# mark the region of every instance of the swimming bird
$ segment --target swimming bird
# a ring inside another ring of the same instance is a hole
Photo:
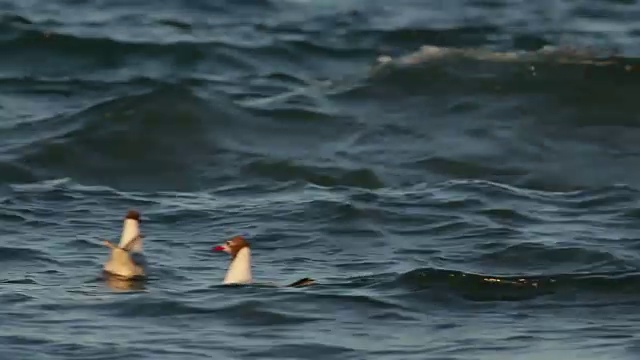
[[[125,216],[119,244],[116,246],[107,240],[103,240],[103,244],[111,249],[110,257],[104,265],[103,269],[106,275],[111,275],[126,279],[136,279],[145,277],[145,260],[142,251],[142,236],[139,225],[140,221],[140,212],[133,210],[129,210]]]
[[[221,245],[215,246],[212,250],[216,252],[225,252],[231,256],[231,261],[228,269],[223,281],[223,284],[249,284],[253,283],[251,260],[251,250],[249,242],[241,236],[235,236]],[[288,285],[290,287],[299,287],[311,285],[315,283],[315,280],[308,278],[304,278]]]

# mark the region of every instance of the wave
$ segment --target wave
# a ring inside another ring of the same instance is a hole
[[[582,212],[594,216],[611,215],[618,211],[631,210],[640,195],[640,189],[627,185],[613,185],[581,189],[563,190],[547,190],[523,187],[482,179],[462,179],[458,180],[449,180],[428,184],[420,183],[410,187],[389,187],[378,189],[353,191],[349,196],[352,204],[374,206],[389,212],[413,210],[418,211],[445,211],[450,210],[456,213],[465,210],[478,211],[487,215],[499,217],[511,215],[500,210],[502,206],[506,206],[505,210],[519,210],[536,209],[541,216],[546,208],[555,218],[544,217],[545,222],[561,221],[558,215],[567,215],[576,220],[575,216]]]
[[[546,46],[540,49],[531,51],[495,51],[484,48],[446,47],[431,45],[423,45],[418,51],[400,56],[380,56],[371,67],[364,81],[351,84],[337,83],[333,85],[333,93],[355,99],[365,96],[387,97],[437,93],[439,97],[455,92],[458,96],[484,93],[485,95],[500,94],[523,95],[550,92],[557,94],[576,94],[576,82],[598,91],[602,96],[615,97],[618,104],[621,99],[625,100],[640,87],[640,59],[620,56],[600,56],[592,50],[578,48]],[[465,87],[460,87],[459,83],[464,83]],[[607,91],[616,93],[607,95]]]
[[[198,180],[194,173],[194,164],[206,165],[215,162],[216,155],[224,151],[215,141],[229,134],[219,133],[242,119],[242,114],[232,103],[204,101],[193,93],[181,87],[163,87],[147,93],[116,98],[99,104],[73,114],[58,116],[33,123],[22,123],[7,131],[8,138],[24,135],[29,137],[21,139],[21,146],[17,146],[7,152],[39,178],[59,178],[70,177],[80,182],[91,184],[99,181],[103,185],[116,187],[136,183],[140,185],[165,187],[171,183],[171,189],[197,186]]]
[[[346,186],[351,187],[359,187],[373,189],[385,186],[372,170],[366,169],[359,169],[351,170],[338,167],[323,167],[299,164],[293,161],[280,161],[258,160],[246,165],[244,168],[246,172],[268,177],[280,181],[300,180],[309,183],[321,186],[330,187]]]
[[[42,251],[30,248],[18,247],[0,246],[0,263],[5,264],[9,264],[13,262],[36,262],[46,264],[57,264],[58,262],[46,253]]]
[[[145,292],[130,292],[123,296],[110,301],[90,302],[79,304],[73,302],[45,303],[38,305],[49,310],[63,310],[71,307],[89,309],[123,318],[138,317],[160,318],[165,317],[173,318],[180,317],[184,319],[190,317],[198,318],[207,317],[214,317],[219,319],[245,322],[249,325],[275,325],[302,324],[316,321],[321,319],[310,314],[299,314],[281,308],[264,297],[275,297],[279,299],[295,296],[295,294],[273,293],[273,288],[269,287],[266,291],[271,291],[271,294],[262,294],[259,286],[255,288],[239,287],[217,287],[204,293],[198,293],[194,300],[180,299],[175,299],[165,296],[151,295]],[[228,298],[223,300],[207,301],[206,296],[214,295],[219,296],[221,292],[228,294],[235,293],[235,299]],[[252,293],[263,295],[260,300],[254,299]],[[193,293],[188,295],[193,297]]]
[[[401,66],[414,66],[446,59],[450,60],[457,59],[468,59],[478,61],[501,63],[520,63],[533,64],[547,62],[545,63],[603,66],[618,66],[628,72],[637,71],[639,62],[617,56],[599,57],[597,53],[591,49],[585,49],[566,47],[546,46],[534,51],[513,51],[501,52],[478,48],[453,48],[425,45],[414,53],[394,59],[387,56],[381,56],[378,60],[380,66],[390,65]]]
[[[125,75],[117,77],[103,78],[93,78],[91,75],[87,74],[76,78],[67,76],[55,77],[57,76],[23,76],[19,77],[11,76],[6,76],[0,77],[0,86],[14,91],[18,90],[30,93],[37,94],[41,93],[67,95],[79,92],[99,92],[102,96],[123,88],[128,90],[135,89],[160,88],[171,85],[170,82],[152,78],[147,76]],[[196,82],[201,79],[185,79],[186,82],[192,81]]]
[[[420,268],[397,275],[385,274],[358,277],[344,283],[341,287],[352,288],[365,288],[371,290],[371,296],[386,296],[387,301],[399,301],[398,306],[403,307],[403,300],[417,299],[424,296],[427,290],[445,297],[453,295],[462,299],[476,301],[522,301],[543,297],[556,296],[560,299],[569,294],[586,296],[592,294],[611,298],[638,295],[640,292],[640,274],[635,270],[604,272],[560,273],[541,275],[519,275],[503,276],[434,268]],[[333,287],[330,283],[326,287]]]
[[[503,182],[510,182],[506,180],[514,179],[527,174],[526,170],[514,166],[510,167],[504,164],[492,163],[486,165],[479,161],[461,160],[439,156],[430,156],[423,159],[414,160],[410,162],[405,162],[406,166],[417,167],[423,167],[432,172],[442,174],[448,178],[465,178],[469,179],[478,178],[483,178],[490,173],[495,180]]]
[[[0,50],[8,55],[0,60],[0,65],[7,72],[28,76],[34,74],[49,76],[62,72],[70,74],[69,65],[74,64],[71,73],[94,74],[98,72],[105,72],[125,66],[130,70],[135,69],[138,74],[159,73],[158,77],[166,78],[175,74],[175,69],[184,69],[186,73],[198,72],[215,73],[221,68],[225,69],[225,73],[243,76],[249,73],[261,73],[273,71],[273,67],[263,65],[266,63],[277,63],[281,67],[297,66],[301,63],[317,62],[319,58],[348,61],[356,57],[364,59],[374,55],[373,51],[353,48],[347,44],[340,45],[321,39],[293,38],[263,31],[260,36],[243,37],[229,36],[234,30],[223,24],[216,27],[215,35],[205,37],[193,34],[166,34],[159,36],[153,31],[142,37],[125,36],[109,35],[88,28],[84,30],[65,30],[53,31],[0,24],[0,31],[5,30],[0,38]],[[26,72],[15,64],[30,65],[37,71]],[[237,25],[237,32],[246,32],[245,27],[253,25]],[[46,59],[47,70],[35,67],[42,64],[42,59]],[[153,62],[153,67],[140,67],[141,63]]]
[[[27,183],[31,182],[36,181],[37,177],[26,167],[20,164],[13,161],[0,161],[0,174],[2,174],[0,181],[0,183]]]
[[[303,151],[312,152],[308,145],[326,146],[325,139],[336,140],[336,125],[346,134],[353,125],[318,112],[320,119],[332,119],[334,126],[328,125],[326,121],[310,121],[308,112],[296,112],[293,105],[274,114],[273,110],[247,111],[221,96],[205,99],[180,85],[160,85],[152,81],[152,90],[132,95],[115,97],[79,111],[39,120],[18,123],[2,130],[7,141],[1,150],[6,161],[0,162],[0,166],[8,169],[2,180],[11,183],[31,182],[37,179],[70,178],[74,181],[88,185],[98,184],[113,188],[125,188],[132,190],[143,187],[168,190],[203,189],[209,180],[249,175],[270,178],[279,182],[302,181],[323,186],[358,186],[368,188],[378,188],[385,185],[372,169],[302,164],[295,160],[279,160],[301,151],[301,147],[308,147]],[[301,138],[297,143],[289,142],[290,148],[272,146],[283,141],[283,127],[289,130],[297,125]],[[103,86],[102,82],[84,81],[85,86]],[[290,114],[282,120],[282,113]],[[322,164],[327,159],[318,159]]]

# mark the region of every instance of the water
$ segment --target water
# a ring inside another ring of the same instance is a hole
[[[640,169],[640,101],[640,3],[636,1],[398,1],[392,5],[387,1],[91,1],[0,0],[0,359],[31,359],[637,359],[640,343],[636,330],[640,321]],[[141,211],[151,278],[136,287],[104,280],[99,271],[108,254],[98,239],[118,240],[123,215],[129,208]],[[309,288],[227,287],[220,285],[229,259],[209,249],[238,233],[250,240],[254,255],[254,278],[283,285],[309,275],[319,283]],[[442,56],[428,57],[419,47],[432,46]]]

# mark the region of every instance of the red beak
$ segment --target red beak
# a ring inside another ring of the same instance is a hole
[[[211,250],[215,252],[220,252],[224,250],[224,248],[222,246],[218,245],[219,246],[216,246]]]

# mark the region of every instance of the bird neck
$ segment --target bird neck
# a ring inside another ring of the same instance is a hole
[[[251,263],[251,252],[248,246],[240,249],[236,255],[232,260],[230,264],[223,283],[225,284],[248,283],[252,282]]]

